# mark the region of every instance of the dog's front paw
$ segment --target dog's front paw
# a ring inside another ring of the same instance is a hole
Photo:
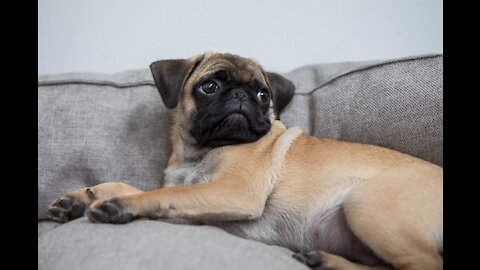
[[[121,204],[119,199],[110,199],[112,200],[100,201],[93,203],[87,211],[86,214],[90,221],[97,223],[110,223],[121,224],[126,223],[132,220],[134,215],[124,209],[124,208]]]
[[[54,201],[48,208],[47,211],[47,216],[52,220],[63,223],[83,216],[86,207],[84,202],[76,200],[68,196],[64,196]]]

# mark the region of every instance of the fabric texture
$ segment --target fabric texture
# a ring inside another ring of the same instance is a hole
[[[40,236],[38,247],[38,269],[53,270],[58,269],[81,270],[90,269],[94,270],[101,269],[129,270],[134,269],[233,269],[257,269],[274,270],[289,269],[308,270],[308,268],[291,257],[292,252],[285,248],[275,246],[271,246],[255,241],[243,239],[230,234],[219,228],[208,226],[197,226],[174,224],[159,221],[141,220],[122,225],[100,224],[93,224],[84,217],[60,226],[55,229]]]
[[[209,226],[174,225],[159,221],[139,220],[127,225],[91,224],[84,218],[63,225],[45,220],[47,205],[67,191],[110,181],[126,182],[145,190],[151,190],[162,186],[163,172],[170,152],[169,133],[172,112],[164,106],[148,69],[128,71],[111,75],[87,73],[61,74],[38,76],[38,175],[39,269],[230,269],[306,269],[291,258],[291,252],[285,249],[239,238]],[[293,81],[297,88],[293,99],[281,115],[281,120],[288,126],[299,126],[306,133],[316,136],[379,145],[410,154],[442,166],[443,162],[443,55],[425,55],[399,59],[311,65],[298,68],[283,75]]]
[[[43,220],[38,222],[38,235],[39,237],[45,233],[46,233],[63,224],[56,222],[47,220]]]
[[[376,145],[389,148],[412,155],[439,165],[443,165],[443,56],[425,56],[377,63],[351,70],[336,77],[331,76],[326,80],[320,78],[316,80],[319,87],[313,88],[314,83],[309,83],[311,91],[304,91],[302,87],[282,115],[282,121],[289,126],[298,125],[307,133],[315,136]],[[303,80],[299,80],[297,76],[304,69],[285,75],[301,86]]]

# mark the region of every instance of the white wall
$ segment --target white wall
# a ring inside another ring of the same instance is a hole
[[[443,2],[439,0],[371,0],[367,1],[353,0],[324,0],[320,1],[304,0],[287,1],[275,0],[243,0],[239,1],[217,0],[210,1],[188,0],[155,1],[151,0],[138,1],[119,0],[38,0],[38,74],[81,71],[111,73],[130,69],[145,68],[154,60],[170,58],[186,58],[209,50],[234,53],[255,58],[267,69],[279,72],[285,72],[302,65],[311,63],[349,61],[390,58],[429,53],[443,53]]]

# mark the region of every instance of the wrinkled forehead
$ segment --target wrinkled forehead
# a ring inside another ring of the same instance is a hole
[[[224,54],[206,53],[204,58],[194,72],[198,75],[201,74],[202,76],[215,73],[224,70],[228,71],[233,79],[240,82],[244,83],[248,83],[255,79],[261,82],[266,83],[263,71],[259,64],[254,61],[254,60],[229,54]]]

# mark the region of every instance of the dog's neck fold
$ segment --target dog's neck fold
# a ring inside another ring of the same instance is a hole
[[[193,137],[189,134],[188,125],[185,121],[178,109],[174,116],[174,124],[171,129],[171,137],[170,137],[172,148],[172,152],[168,162],[168,166],[201,159],[210,149],[201,149],[197,146],[195,141]]]

